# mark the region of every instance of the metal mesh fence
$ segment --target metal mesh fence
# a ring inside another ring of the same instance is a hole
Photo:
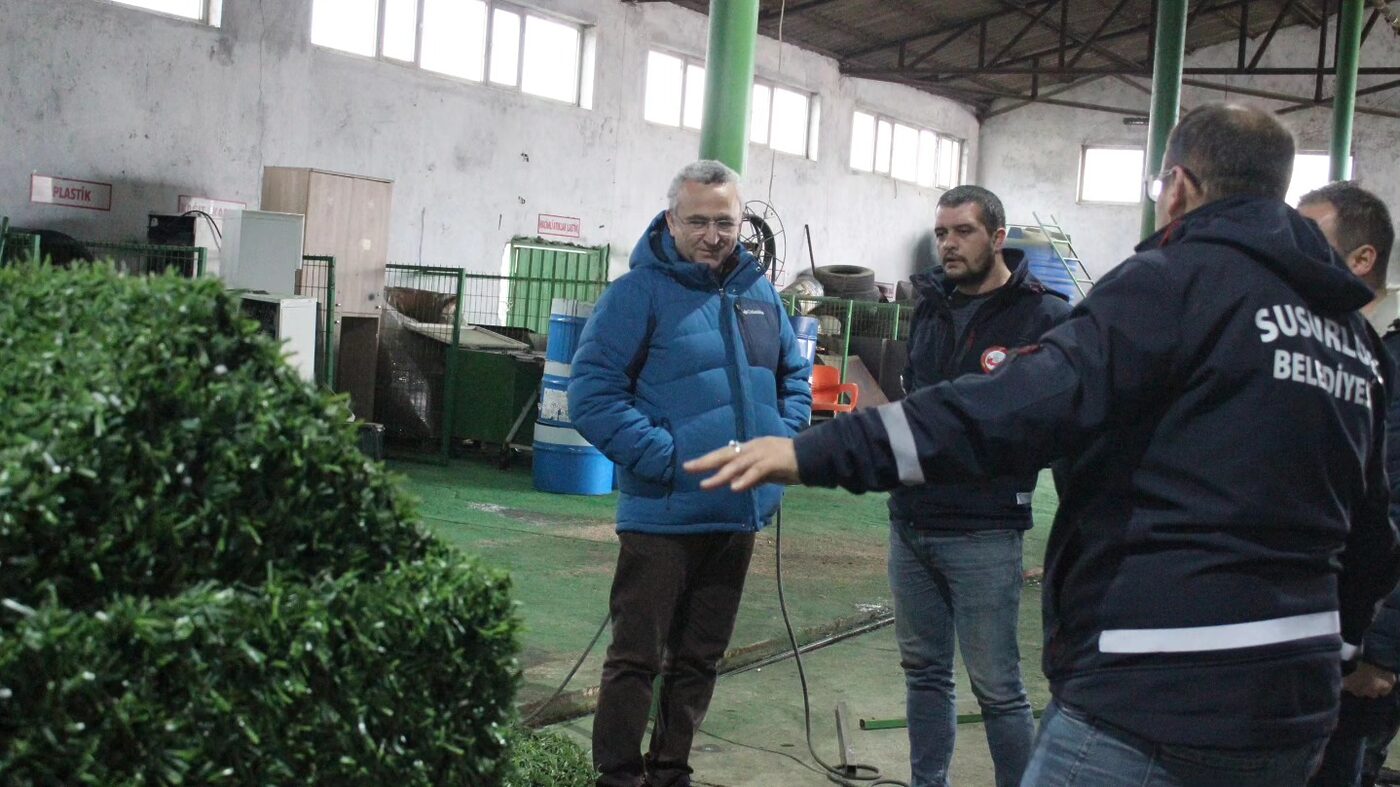
[[[117,269],[131,275],[158,274],[173,271],[182,276],[190,278],[204,275],[207,251],[201,247],[174,246],[78,240],[58,233],[8,231],[5,235],[3,260],[10,261],[32,258],[49,260],[56,265],[68,265],[74,262],[103,260],[112,262]]]
[[[825,297],[811,297],[786,294],[782,296],[790,314],[810,316],[818,320],[818,353],[839,356],[843,382],[846,375],[849,359],[853,352],[864,359],[867,353],[860,352],[863,341],[903,341],[908,339],[910,322],[913,312],[912,305],[897,303],[884,303]],[[878,375],[878,363],[867,359],[866,364]]]
[[[331,256],[306,255],[302,259],[302,264],[295,277],[296,294],[315,298],[318,303],[318,334],[316,372],[316,379],[327,389],[334,389],[336,353],[337,324],[335,296],[335,258]]]
[[[376,417],[385,427],[385,440],[403,451],[448,453],[454,439],[505,444],[509,432],[521,433],[519,391],[533,389],[520,365],[542,367],[552,301],[558,297],[595,302],[607,284],[558,278],[476,274],[453,268],[390,265],[386,267],[385,308],[381,318],[378,387],[376,394]],[[502,412],[481,412],[481,408],[464,406],[462,396],[488,403]]]

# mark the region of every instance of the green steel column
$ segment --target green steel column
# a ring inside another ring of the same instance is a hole
[[[745,171],[749,131],[750,110],[759,6],[758,0],[711,0],[709,14],[710,23],[706,67],[706,91],[702,123],[700,158],[720,160],[741,174]]]
[[[1157,0],[1152,103],[1149,124],[1145,176],[1154,175],[1160,171],[1170,132],[1177,120],[1180,107],[1180,97],[1187,15],[1187,0]],[[1141,228],[1144,239],[1155,231],[1154,203],[1144,198]]]
[[[1336,76],[1334,92],[1332,132],[1330,154],[1329,180],[1334,181],[1350,179],[1350,155],[1363,17],[1363,0],[1343,0],[1340,16],[1336,58]]]

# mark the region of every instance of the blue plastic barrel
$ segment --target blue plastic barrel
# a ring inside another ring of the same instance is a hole
[[[796,338],[797,345],[807,363],[811,366],[815,362],[820,322],[817,318],[800,315],[793,315],[790,319]]]
[[[577,349],[579,336],[592,310],[592,304],[566,299],[553,299],[546,352],[545,372],[542,381],[539,416],[534,433],[533,477],[535,487],[541,491],[564,494],[596,495],[607,494],[613,490],[614,465],[574,429],[568,412],[567,393],[573,356]]]
[[[1051,243],[1039,227],[1023,225],[1008,225],[1005,247],[1021,250],[1025,253],[1030,272],[1045,286],[1068,297],[1072,304],[1077,302],[1080,297],[1077,287]]]

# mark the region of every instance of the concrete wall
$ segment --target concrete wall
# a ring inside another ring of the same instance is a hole
[[[537,213],[581,217],[584,243],[612,243],[617,269],[651,216],[663,207],[669,176],[698,152],[699,133],[649,124],[641,118],[646,55],[649,45],[704,56],[707,17],[664,3],[634,5],[608,0],[540,0],[535,6],[597,26],[596,98],[590,110],[309,45],[310,0],[251,0],[225,3],[222,28],[212,28],[94,0],[0,0],[0,17],[11,21],[0,61],[6,79],[0,85],[0,136],[6,143],[0,162],[0,211],[22,226],[44,226],[98,241],[143,238],[147,212],[174,212],[179,193],[258,203],[263,165],[307,166],[394,179],[390,261],[498,270],[503,246],[514,234],[535,234]],[[903,87],[841,77],[830,59],[762,38],[757,56],[759,76],[821,94],[820,159],[814,162],[751,145],[744,197],[771,201],[787,229],[787,276],[808,261],[802,226],[810,223],[817,264],[864,263],[889,282],[910,273],[940,192],[849,169],[850,117],[857,106],[967,139],[968,173],[977,171],[978,123],[963,106]],[[115,183],[111,213],[28,204],[29,175],[35,173]]]
[[[1146,128],[1123,126],[1122,115],[1036,104],[989,118],[983,123],[979,181],[999,194],[1005,200],[1010,218],[1031,221],[1031,211],[1054,214],[1074,239],[1074,244],[1092,274],[1098,276],[1130,255],[1139,238],[1141,206],[1076,204],[1080,150],[1084,144],[1146,145]],[[1354,177],[1385,200],[1393,213],[1400,218],[1400,119],[1357,114],[1353,137]],[[1260,63],[1264,67],[1310,65],[1316,63],[1317,33],[1312,29],[1297,27],[1279,31]],[[1110,78],[1064,93],[1057,98],[1140,110],[1146,116],[1149,95]],[[1330,142],[1331,107],[1317,107],[1280,116],[1295,135],[1300,152],[1327,152]],[[1252,89],[1312,97],[1315,83],[1311,77],[1201,77],[1211,82],[1229,82]],[[1400,61],[1400,39],[1382,23],[1377,25],[1362,49],[1361,65],[1392,66]],[[1183,108],[1224,99],[1277,109],[1286,103],[1188,87],[1182,93]],[[1187,66],[1234,66],[1237,45],[1230,43],[1187,54]],[[1400,90],[1359,98],[1363,104],[1400,110]],[[1388,80],[1394,77],[1361,77],[1360,87]],[[1327,80],[1325,95],[1331,95],[1331,78]],[[1332,18],[1328,29],[1336,31],[1336,17]],[[1137,81],[1150,89],[1150,79]]]

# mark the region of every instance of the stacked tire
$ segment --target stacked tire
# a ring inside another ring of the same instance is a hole
[[[830,297],[866,301],[879,301],[881,297],[880,289],[875,286],[874,279],[875,274],[873,270],[862,266],[850,265],[828,265],[815,269],[815,276],[823,286],[825,296]]]

